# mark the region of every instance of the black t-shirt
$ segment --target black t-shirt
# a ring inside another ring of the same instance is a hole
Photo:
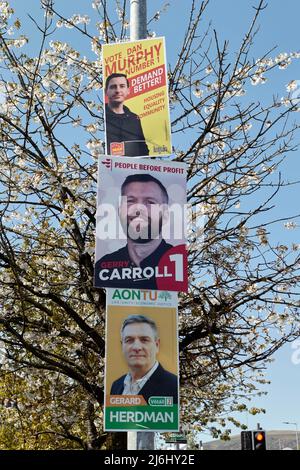
[[[165,242],[163,239],[155,251],[141,261],[139,268],[137,268],[130,258],[127,245],[115,252],[106,255],[96,262],[95,267],[95,287],[127,288],[142,289],[156,289],[157,287],[155,276],[147,277],[141,273],[143,278],[141,280],[139,277],[133,278],[134,270],[138,270],[140,268],[142,272],[146,269],[147,275],[158,266],[161,257],[174,246]],[[102,272],[102,279],[99,277]],[[127,273],[128,277],[123,273]]]
[[[105,109],[106,131],[107,153],[111,155],[110,144],[114,142],[124,142],[124,156],[144,156],[149,155],[149,150],[146,143],[140,119],[138,115],[130,111],[128,107],[124,106],[124,114],[119,114],[115,113],[106,105]]]

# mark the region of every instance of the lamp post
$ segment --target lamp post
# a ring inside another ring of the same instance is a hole
[[[299,450],[299,446],[298,433],[298,423],[294,422],[283,422],[283,424],[292,425],[294,425],[296,429],[296,446],[297,450]]]
[[[147,0],[130,0],[130,41],[136,41],[140,39],[145,39],[147,36]],[[154,449],[155,445],[154,440],[155,432],[141,432],[131,431],[127,433],[128,443],[128,449],[135,450],[150,450]]]

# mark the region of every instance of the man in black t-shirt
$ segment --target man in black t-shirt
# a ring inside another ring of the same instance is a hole
[[[105,92],[108,102],[105,107],[106,140],[107,148],[107,153],[111,155],[140,156],[145,156],[149,155],[149,150],[146,143],[140,119],[138,115],[130,111],[130,109],[123,104],[129,94],[129,83],[126,75],[119,73],[113,73],[106,79]]]
[[[165,188],[159,180],[148,174],[137,174],[128,176],[123,183],[121,189],[121,204],[119,210],[119,216],[123,229],[127,236],[127,245],[119,250],[104,256],[95,263],[95,287],[111,287],[157,289],[157,268],[162,256],[174,247],[162,238],[162,227],[169,219],[168,202],[168,194]]]

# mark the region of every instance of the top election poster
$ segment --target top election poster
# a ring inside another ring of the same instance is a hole
[[[166,291],[187,291],[186,211],[186,164],[166,161],[155,161],[148,159],[133,159],[129,157],[117,157],[101,156],[99,160],[96,225],[95,283],[95,287],[165,290]]]
[[[120,156],[169,156],[172,152],[168,92],[165,47],[164,38],[155,38],[136,41],[103,45],[102,52],[103,74],[103,88],[105,108],[104,122],[105,126],[106,154]]]

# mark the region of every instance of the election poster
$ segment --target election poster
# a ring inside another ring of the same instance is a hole
[[[129,42],[118,43],[103,45],[102,52],[103,74],[103,99],[105,106],[104,116],[105,128],[106,153],[110,155],[125,156],[169,156],[172,152],[169,107],[165,49],[164,38],[154,38]]]
[[[101,156],[99,161],[96,224],[95,287],[122,288],[138,288],[169,291],[186,292],[188,287],[187,272],[186,225],[186,165],[182,163],[144,159],[133,159],[129,157],[117,157]]]
[[[104,431],[157,431],[161,432],[178,431],[179,427],[179,381],[177,315],[178,298],[176,292],[164,292],[135,289],[108,289],[107,294],[106,319],[106,345]]]

